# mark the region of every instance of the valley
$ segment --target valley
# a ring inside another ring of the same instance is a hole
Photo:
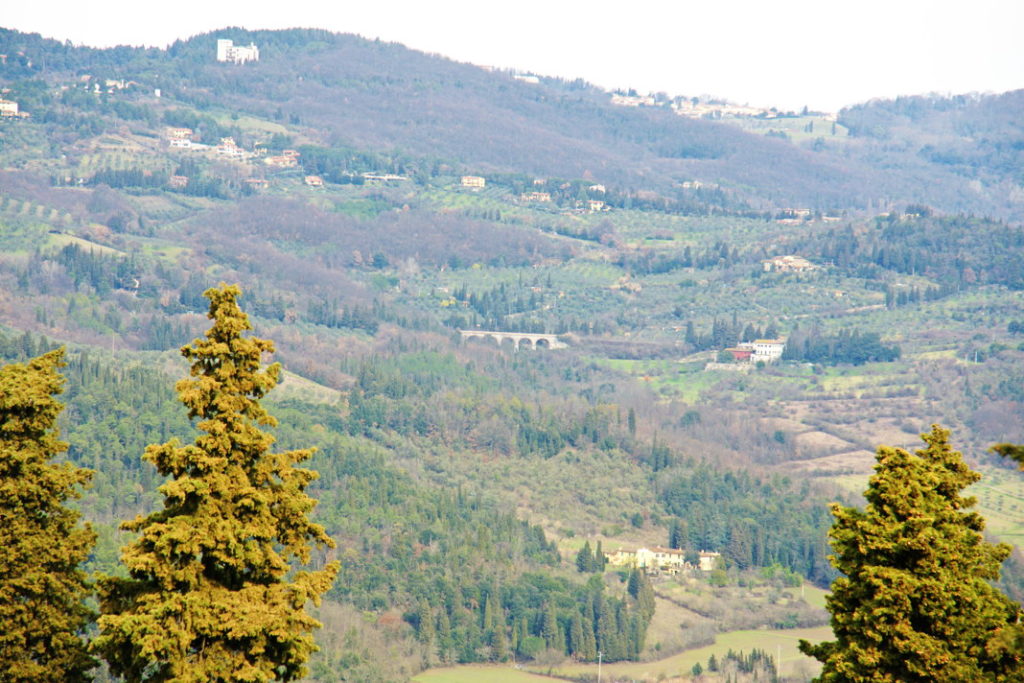
[[[239,283],[257,335],[274,341],[285,379],[266,399],[279,449],[316,447],[313,517],[338,544],[313,554],[313,567],[340,560],[340,574],[316,614],[323,624],[308,681],[596,680],[598,647],[604,680],[689,680],[733,652],[739,677],[781,656],[781,680],[808,681],[818,665],[796,651],[796,638],[829,638],[823,594],[836,573],[828,562],[829,501],[859,505],[880,444],[914,449],[934,422],[952,429],[954,445],[984,478],[972,488],[993,538],[1017,544],[1024,533],[1024,476],[988,450],[995,442],[1024,442],[1024,245],[1020,121],[1007,121],[1023,94],[871,103],[840,111],[833,130],[812,116],[724,123],[643,107],[615,107],[595,85],[546,79],[535,83],[355,36],[308,30],[230,32],[237,43],[259,43],[257,63],[217,63],[211,33],[158,49],[92,50],[4,29],[0,85],[26,116],[0,118],[0,360],[16,363],[63,344],[69,356],[61,429],[70,461],[97,473],[78,506],[100,535],[86,569],[117,574],[119,548],[132,537],[117,524],[159,506],[161,477],[141,457],[146,445],[196,434],[172,389],[188,369],[177,350],[207,328],[205,291],[221,282]],[[663,546],[722,553],[716,571],[653,572],[648,590],[625,568],[578,571],[575,558],[585,543],[605,549]],[[1016,547],[997,586],[1015,600],[1024,599],[1024,564]],[[467,336],[480,330],[545,338],[543,344]],[[750,355],[756,340],[786,343],[779,359]]]

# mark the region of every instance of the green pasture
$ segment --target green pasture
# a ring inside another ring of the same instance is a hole
[[[122,251],[79,237],[62,233],[49,233],[47,236],[46,246],[59,249],[70,244],[75,244],[87,251],[93,251],[100,254],[109,255],[125,256],[126,254]]]
[[[513,664],[495,665],[475,664],[426,670],[413,677],[412,681],[419,683],[528,683],[555,680],[551,677],[529,672],[516,668]]]
[[[670,394],[677,399],[689,403],[697,402],[703,392],[713,387],[725,379],[742,376],[726,371],[691,371],[683,368],[677,360],[643,360],[613,359],[593,357],[589,359],[602,366],[624,374],[630,375],[650,384],[659,393]]]
[[[23,256],[29,254],[47,241],[49,226],[26,220],[0,220],[0,246],[5,256],[16,255]]]
[[[290,399],[301,400],[312,403],[336,404],[343,396],[342,392],[318,383],[314,381],[288,371],[282,371],[282,380],[277,386],[274,393],[274,401],[286,401]]]
[[[234,114],[224,113],[214,117],[217,122],[224,126],[238,127],[244,131],[255,132],[261,132],[269,134],[273,134],[277,133],[286,135],[290,133],[289,129],[284,125],[251,116],[238,116]]]
[[[689,677],[694,664],[699,663],[704,667],[712,654],[721,659],[729,650],[750,652],[754,648],[763,650],[774,657],[781,655],[781,671],[784,675],[794,670],[798,663],[812,663],[811,659],[799,652],[798,643],[801,638],[816,642],[831,638],[831,628],[826,626],[812,628],[781,630],[751,630],[735,631],[718,634],[713,645],[690,650],[659,660],[648,662],[619,662],[602,666],[603,673],[609,676],[639,680],[651,681],[666,677],[678,676]],[[597,676],[597,664],[569,664],[553,668],[551,673],[556,676],[577,677],[585,675]]]
[[[802,141],[819,138],[831,141],[843,141],[849,137],[849,132],[846,127],[823,116],[809,114],[804,116],[764,119],[750,117],[730,118],[722,118],[721,122],[736,126],[750,132],[762,134],[767,134],[772,131],[785,133],[793,141]]]

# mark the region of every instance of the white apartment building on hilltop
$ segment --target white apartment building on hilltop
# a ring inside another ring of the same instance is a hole
[[[259,49],[253,42],[248,46],[235,46],[232,40],[228,39],[217,39],[217,61],[222,62],[231,62],[237,64],[242,64],[251,61],[259,61]]]

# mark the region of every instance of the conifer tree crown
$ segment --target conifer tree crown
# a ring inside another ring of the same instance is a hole
[[[986,582],[998,578],[1001,564],[1011,551],[1009,545],[988,543],[983,540],[984,521],[977,512],[968,511],[976,502],[960,493],[980,478],[948,443],[949,431],[936,426],[922,436],[927,446],[913,453],[898,448],[880,447],[875,471],[865,495],[867,504],[864,510],[833,504],[834,524],[830,532],[834,565],[843,575],[834,582],[827,603],[836,640],[815,645],[801,640],[801,651],[824,662],[821,682],[897,681],[955,681],[970,682],[1020,680],[1024,669],[1018,655],[996,645],[1003,632],[1017,622],[1019,607]]]
[[[246,315],[238,308],[239,287],[223,285],[206,291],[213,325],[204,337],[181,349],[191,364],[190,377],[176,384],[179,396],[202,433],[192,445],[181,446],[177,440],[148,447],[143,457],[172,479],[160,487],[165,508],[122,525],[139,534],[139,539],[124,549],[122,559],[130,574],[130,579],[106,578],[101,583],[101,634],[94,646],[109,661],[112,671],[131,681],[248,681],[291,680],[303,676],[305,660],[316,648],[310,633],[321,625],[303,610],[309,600],[315,603],[330,586],[339,566],[333,562],[320,571],[289,573],[289,556],[307,564],[313,544],[334,547],[322,527],[307,519],[316,502],[303,492],[317,473],[294,466],[312,456],[313,449],[269,453],[273,438],[259,428],[277,424],[258,402],[277,384],[280,371],[277,363],[261,370],[262,354],[274,351],[271,341],[241,336],[252,328]]]

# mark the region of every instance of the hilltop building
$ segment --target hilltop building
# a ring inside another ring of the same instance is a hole
[[[467,175],[461,177],[461,187],[480,189],[486,187],[486,180],[484,177]]]
[[[230,62],[236,64],[243,64],[250,61],[254,62],[259,60],[259,49],[253,42],[248,46],[235,46],[232,40],[228,39],[217,39],[217,61],[222,62]]]

